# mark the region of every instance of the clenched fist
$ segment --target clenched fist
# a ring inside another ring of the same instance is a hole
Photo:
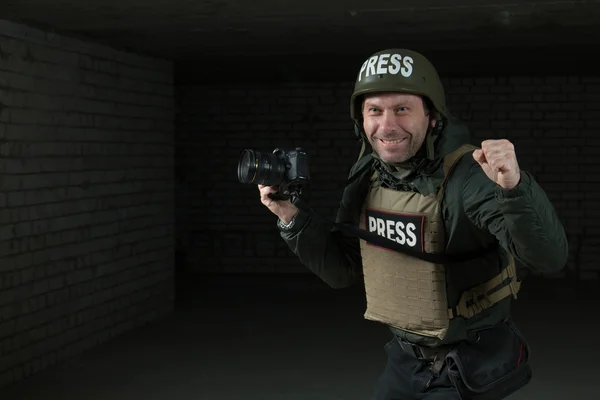
[[[508,140],[502,139],[500,140],[487,140],[482,142],[481,147],[473,152],[473,157],[479,164],[489,178],[504,189],[513,189],[520,181],[520,171],[515,152],[514,145]]]
[[[280,219],[283,223],[288,224],[296,214],[298,212],[298,208],[288,200],[275,200],[271,199],[268,195],[277,192],[277,188],[270,186],[258,185],[261,201],[263,205],[264,205]]]

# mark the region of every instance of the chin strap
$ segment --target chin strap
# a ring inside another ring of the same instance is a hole
[[[434,160],[435,156],[435,141],[438,137],[443,129],[445,125],[445,119],[436,111],[436,125],[427,132],[425,140],[426,155],[429,160]]]
[[[370,147],[370,145],[367,138],[362,129],[357,121],[354,121],[354,131],[357,138],[361,144],[361,149],[358,156],[357,160],[360,160],[364,154],[365,151],[367,147]]]

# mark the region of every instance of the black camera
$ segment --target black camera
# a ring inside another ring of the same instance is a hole
[[[238,164],[238,179],[241,183],[262,185],[269,186],[278,186],[278,192],[269,197],[278,200],[284,200],[292,198],[292,202],[298,197],[307,186],[310,180],[309,167],[309,156],[301,147],[287,151],[280,149],[276,149],[271,153],[261,153],[254,150],[248,149],[243,150]]]

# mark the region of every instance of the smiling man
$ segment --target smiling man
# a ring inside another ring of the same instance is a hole
[[[392,93],[378,94],[365,95],[362,109],[364,122],[363,127],[369,141],[374,151],[384,162],[393,164],[407,161],[416,155],[423,143],[429,129],[434,128],[437,121],[431,118],[429,111],[422,97],[412,94]]]
[[[551,203],[531,174],[520,169],[513,144],[507,139],[485,140],[477,147],[470,145],[469,131],[463,123],[451,115],[446,104],[444,88],[435,68],[422,54],[406,49],[388,49],[370,56],[360,68],[350,101],[350,113],[356,134],[362,141],[363,147],[345,188],[336,219],[340,224],[351,224],[412,251],[398,251],[330,227],[288,201],[276,201],[268,197],[278,188],[259,186],[261,202],[275,214],[282,238],[306,266],[332,287],[339,289],[361,281],[364,285],[367,303],[364,318],[389,326],[393,338],[384,346],[389,358],[374,391],[374,400],[417,399],[470,399],[476,392],[490,400],[504,398],[524,386],[530,379],[529,346],[510,318],[510,307],[520,289],[519,268],[554,273],[566,265],[568,254],[566,235]],[[415,255],[439,255],[447,258],[432,261]]]

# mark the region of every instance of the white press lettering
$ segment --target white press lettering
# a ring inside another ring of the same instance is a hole
[[[375,217],[369,216],[368,220],[369,224],[369,232],[373,232],[376,231],[377,227],[377,221]]]
[[[405,77],[410,77],[413,72],[413,60],[410,56],[402,57],[399,53],[389,54],[388,53],[372,56],[363,63],[360,69],[358,80],[377,74],[381,75],[386,74],[390,74],[395,75],[400,73]]]
[[[377,234],[381,236],[386,236],[385,233],[385,221],[382,219],[377,218]]]
[[[394,228],[393,230],[394,225],[394,221],[391,220],[387,220],[386,223],[386,235],[387,239],[392,240],[394,240],[393,233],[394,235]]]
[[[379,56],[379,60],[377,64],[377,73],[380,74],[386,74],[387,72],[387,68],[388,59],[390,56],[390,54],[382,54]]]
[[[368,63],[368,59],[367,61],[365,61],[361,67],[359,74],[359,76],[358,80],[360,81],[362,79],[362,75],[366,68]]]
[[[403,58],[403,67],[401,71],[401,72],[404,77],[408,77],[412,75],[413,69],[413,60],[411,57],[407,56]]]
[[[406,241],[406,237],[404,232],[405,226],[402,222],[398,221],[396,225],[396,232],[399,237],[397,238],[396,239],[396,240],[399,244],[404,245]]]
[[[416,227],[414,223],[409,223],[406,228],[406,233],[409,237],[410,238],[407,242],[408,245],[412,247],[416,246],[417,241],[417,237],[415,234]]]
[[[398,54],[394,54],[391,56],[390,63],[393,65],[388,67],[388,69],[389,73],[393,74],[397,74],[399,71],[401,66],[400,62],[402,61],[402,57]]]
[[[372,56],[368,61],[366,76],[373,75],[375,74],[375,67],[378,57],[379,56]]]
[[[402,245],[407,245],[414,248],[418,243],[418,228],[416,224],[411,222],[405,223],[401,221],[396,221],[392,219],[383,218],[379,218],[372,216],[368,216],[368,232],[374,232],[378,235],[397,242]]]

